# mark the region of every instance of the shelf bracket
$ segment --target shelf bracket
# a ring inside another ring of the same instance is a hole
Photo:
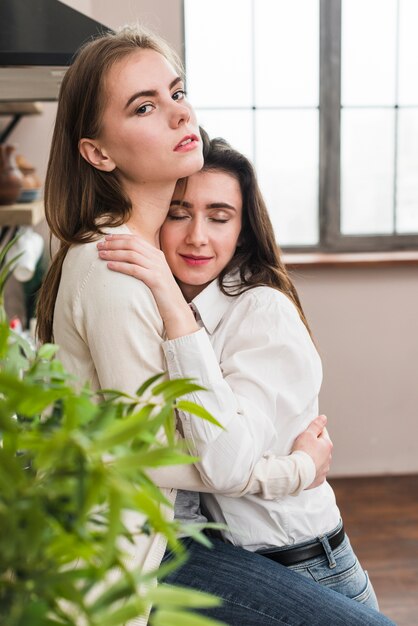
[[[17,113],[13,115],[12,119],[2,131],[1,130],[0,137],[0,143],[4,143],[7,139],[11,133],[22,117],[22,113]]]

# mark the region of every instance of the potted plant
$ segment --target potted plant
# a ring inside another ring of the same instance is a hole
[[[146,613],[151,602],[155,608],[149,622],[155,626],[202,626],[219,623],[193,613],[191,608],[217,605],[217,599],[194,591],[150,584],[157,574],[129,568],[124,557],[141,533],[162,532],[177,556],[164,570],[175,567],[187,557],[177,539],[178,523],[165,520],[164,507],[171,506],[147,475],[147,470],[158,466],[194,462],[175,442],[174,409],[182,407],[212,421],[211,415],[181,398],[197,386],[190,380],[168,381],[155,377],[141,385],[134,397],[111,389],[99,396],[86,385],[80,390],[55,355],[58,347],[48,343],[37,349],[9,328],[3,305],[3,288],[12,267],[13,260],[0,271],[0,623],[9,626],[117,626]],[[0,267],[10,246],[12,242],[0,252]],[[162,427],[166,431],[165,443],[156,436]],[[192,531],[199,540],[207,541],[196,527]],[[135,524],[127,522],[130,513],[134,515]]]

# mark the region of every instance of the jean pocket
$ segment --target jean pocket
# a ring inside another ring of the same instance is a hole
[[[368,571],[364,570],[365,577],[366,579],[366,583],[365,587],[357,596],[353,597],[354,600],[367,606],[374,609],[379,610],[377,598],[373,587],[368,576]]]
[[[344,594],[352,598],[361,593],[364,589],[366,581],[365,575],[355,555],[353,560],[341,562],[336,558],[336,567],[331,569],[328,564],[328,562],[309,566],[308,568],[311,575],[316,581],[323,585],[333,588],[345,588]]]
[[[332,569],[326,556],[317,557],[291,567],[291,568],[312,579],[322,585],[339,592],[351,598],[359,596],[366,591],[367,578],[355,554],[352,549],[347,536],[340,546],[333,552],[336,564]]]

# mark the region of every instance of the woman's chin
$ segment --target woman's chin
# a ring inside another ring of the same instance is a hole
[[[203,166],[204,162],[203,156],[202,152],[200,148],[196,148],[195,153],[190,153],[184,160],[179,168],[181,172],[178,176],[178,178],[184,178],[192,175],[201,170]]]

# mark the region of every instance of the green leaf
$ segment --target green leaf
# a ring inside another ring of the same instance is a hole
[[[112,585],[104,589],[101,580],[99,583],[100,594],[89,607],[89,612],[93,615],[99,613],[119,600],[132,596],[134,591],[141,579],[141,574],[133,571],[129,577],[122,568],[116,580],[112,582]]]
[[[144,473],[146,472],[142,472],[137,478],[137,483],[141,490],[145,492],[149,497],[162,504],[169,507],[172,505],[167,498],[163,495],[159,487],[155,485],[149,477]]]
[[[96,439],[95,446],[96,450],[108,450],[118,445],[130,442],[142,429],[147,427],[147,420],[154,408],[152,405],[146,405],[137,412],[124,419],[116,421],[107,428],[104,433]]]
[[[186,536],[191,537],[197,542],[206,547],[210,549],[212,546],[210,539],[201,531],[207,526],[203,524],[186,524],[180,524],[179,531],[182,536]]]
[[[20,413],[27,416],[33,416],[45,409],[58,399],[64,397],[72,391],[64,388],[60,389],[47,388],[43,389],[38,385],[33,385],[20,380],[15,376],[6,372],[0,372],[0,392],[7,396],[10,402],[12,402],[16,413]]]
[[[109,496],[108,528],[107,532],[106,541],[103,552],[104,558],[102,565],[104,569],[108,568],[112,562],[116,549],[116,543],[121,531],[121,521],[122,501],[121,494],[116,489],[111,488]]]
[[[135,509],[143,513],[146,518],[148,523],[152,526],[154,530],[158,532],[169,533],[170,524],[167,521],[164,514],[161,510],[159,505],[146,493],[138,490],[132,498]],[[174,535],[174,530],[172,534]]]
[[[219,621],[190,612],[161,609],[163,610],[158,610],[151,615],[150,622],[151,626],[226,626],[224,623]]]
[[[146,609],[145,603],[140,601],[141,600],[137,597],[132,599],[121,607],[112,612],[107,612],[103,615],[100,615],[100,626],[122,626],[129,620],[140,616],[144,614]]]
[[[35,356],[35,351],[28,340],[22,336],[15,332],[11,330],[10,333],[11,337],[15,343],[17,343],[23,351],[25,356],[29,359],[33,359]]]
[[[127,393],[120,391],[112,389],[107,388],[99,390],[96,395],[101,399],[104,397],[106,403],[110,402],[114,402],[116,400],[120,398],[124,398],[128,399],[133,400],[133,396]]]
[[[163,372],[161,373],[157,374],[146,380],[137,390],[135,394],[137,396],[142,396],[147,389],[155,382],[166,374]]]
[[[13,375],[14,376],[18,376],[20,372],[27,369],[28,363],[27,359],[23,355],[19,345],[17,341],[11,341],[8,349],[8,353],[6,358],[4,361],[3,371]],[[10,336],[12,336],[12,330]]]
[[[13,271],[16,261],[22,256],[23,252],[21,252],[8,261],[8,262],[4,264],[0,272],[0,292],[2,296],[3,294],[4,286]]]
[[[15,244],[17,242],[21,235],[16,235],[18,236],[13,237],[5,246],[0,249],[0,264],[1,266],[6,256],[9,251]]]
[[[139,461],[142,466],[147,467],[154,467],[175,465],[182,464],[192,464],[199,461],[199,457],[193,457],[187,454],[181,454],[176,449],[172,450],[167,448],[163,448],[147,452],[139,456]]]
[[[39,349],[37,355],[39,359],[51,360],[59,350],[59,346],[49,343],[44,343]]]
[[[63,426],[70,430],[89,422],[93,420],[98,411],[97,405],[96,405],[87,397],[83,396],[69,395],[64,402],[64,412],[65,418],[63,421]]]
[[[1,322],[0,325],[0,358],[4,358],[6,354],[8,345],[8,338],[10,333],[10,329],[8,323],[6,322]]]
[[[185,412],[190,413],[218,426],[223,429],[224,428],[216,418],[215,418],[203,407],[192,402],[185,400],[178,400],[175,405],[176,409],[181,410]]]
[[[179,453],[177,449],[163,448],[162,448],[142,453],[139,452],[123,456],[116,460],[113,460],[112,465],[118,471],[122,471],[131,468],[137,471],[140,468],[144,468],[176,465],[183,464],[191,464],[195,463],[200,459],[197,457],[192,457],[189,455]]]
[[[161,604],[166,607],[203,608],[218,606],[221,604],[221,599],[206,593],[188,588],[183,588],[179,586],[171,586],[163,583],[150,591],[147,595],[150,600],[154,603]]]
[[[14,419],[9,415],[7,410],[4,410],[4,403],[0,401],[0,432],[7,433],[7,432],[11,433],[15,433],[18,431],[19,427],[15,419]]]
[[[152,388],[152,394],[157,395],[161,394],[164,398],[166,402],[173,400],[178,397],[196,391],[205,391],[205,388],[190,381],[193,379],[174,379],[176,380],[166,381]]]

